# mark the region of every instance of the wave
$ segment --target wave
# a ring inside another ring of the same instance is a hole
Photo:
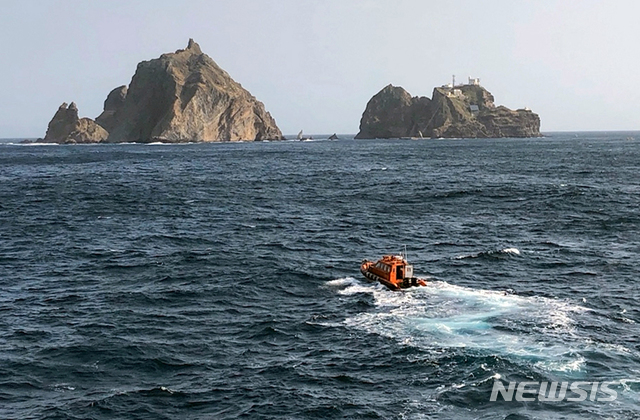
[[[564,372],[580,371],[587,361],[579,352],[583,343],[575,332],[573,314],[589,311],[585,307],[566,301],[534,296],[520,296],[509,292],[477,289],[453,285],[442,281],[430,281],[427,287],[411,289],[404,292],[392,292],[378,284],[370,284],[347,277],[327,282],[334,287],[340,287],[339,295],[354,295],[365,293],[372,295],[374,300],[374,310],[346,318],[344,322],[346,326],[382,336],[395,339],[398,343],[423,349],[463,348],[477,352],[495,354],[524,361],[543,371]]]
[[[325,285],[330,287],[351,286],[356,285],[358,282],[355,278],[351,277],[343,277],[345,278],[340,278],[332,280],[326,282]]]
[[[462,255],[454,258],[460,260],[464,259],[487,258],[503,258],[511,256],[521,256],[522,252],[518,249],[514,247],[510,247],[502,249],[485,251],[473,254]]]

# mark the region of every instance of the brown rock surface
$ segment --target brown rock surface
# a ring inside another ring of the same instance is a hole
[[[539,137],[540,120],[537,114],[525,109],[513,111],[503,106],[495,107],[493,95],[480,85],[466,85],[456,86],[455,90],[448,87],[434,88],[432,99],[421,97],[411,97],[403,88],[389,85],[383,89],[369,101],[361,119],[360,130],[356,138],[385,138],[426,136],[451,138],[455,137],[474,138],[501,137]]]
[[[61,104],[59,108],[50,122],[45,136],[43,140],[45,142],[50,142],[54,143],[59,142],[60,139],[64,139],[74,130],[75,126],[79,119],[78,114],[78,110],[76,105],[73,101],[69,106],[66,102]]]
[[[409,136],[419,131],[418,127],[421,123],[422,116],[428,111],[431,101],[425,97],[413,97],[404,89],[390,84],[385,87],[368,102],[360,123],[360,131],[355,138],[395,138]]]
[[[202,53],[198,44],[191,39],[186,49],[163,55],[160,58],[140,63],[130,85],[122,106],[112,115],[115,125],[110,132],[108,142],[150,142],[154,141],[173,142],[284,139],[274,120],[261,103],[217,65],[211,58]]]
[[[74,127],[74,129],[67,137],[64,143],[99,143],[105,141],[108,136],[108,132],[93,120],[89,118],[80,118]]]
[[[115,117],[116,112],[120,110],[123,107],[127,93],[127,86],[120,86],[120,87],[113,89],[108,96],[104,103],[104,111],[94,120],[107,131],[112,131],[117,124]]]
[[[66,103],[62,104],[50,122],[43,142],[67,144],[70,143],[96,143],[104,141],[108,136],[108,132],[94,121],[88,118],[79,118],[77,106],[72,102],[68,107]]]

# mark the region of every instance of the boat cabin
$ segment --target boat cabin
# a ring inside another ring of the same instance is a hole
[[[413,277],[413,266],[409,265],[401,256],[386,255],[377,262],[369,267],[369,271],[394,284],[408,278]]]
[[[398,290],[418,286],[426,286],[426,282],[422,279],[417,278],[413,276],[413,266],[408,263],[404,256],[390,255],[386,255],[376,262],[373,261],[363,260],[361,266],[361,272],[367,279],[379,282],[391,290]]]

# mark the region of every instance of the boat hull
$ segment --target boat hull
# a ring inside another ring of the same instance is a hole
[[[394,284],[379,276],[371,272],[366,270],[365,268],[361,267],[361,273],[369,280],[373,282],[378,282],[382,284],[391,290],[395,291],[400,290],[400,288]]]
[[[364,277],[373,282],[377,281],[389,289],[393,291],[397,291],[402,289],[406,289],[411,287],[426,286],[426,282],[422,279],[414,277],[406,278],[396,283],[390,281],[381,276],[374,273],[369,268],[376,263],[372,261],[363,260],[360,270]]]

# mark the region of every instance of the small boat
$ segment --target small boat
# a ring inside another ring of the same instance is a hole
[[[303,134],[303,130],[300,130],[300,131],[297,136],[297,140],[300,141],[306,141],[314,139],[310,136],[306,136],[306,138]]]
[[[369,280],[379,282],[391,290],[395,291],[412,287],[422,286],[426,286],[426,281],[422,279],[413,276],[413,266],[408,264],[404,255],[386,255],[376,262],[367,260],[362,260],[360,271]]]
[[[338,137],[336,133],[332,134],[329,138],[328,136],[328,140],[338,140]]]

